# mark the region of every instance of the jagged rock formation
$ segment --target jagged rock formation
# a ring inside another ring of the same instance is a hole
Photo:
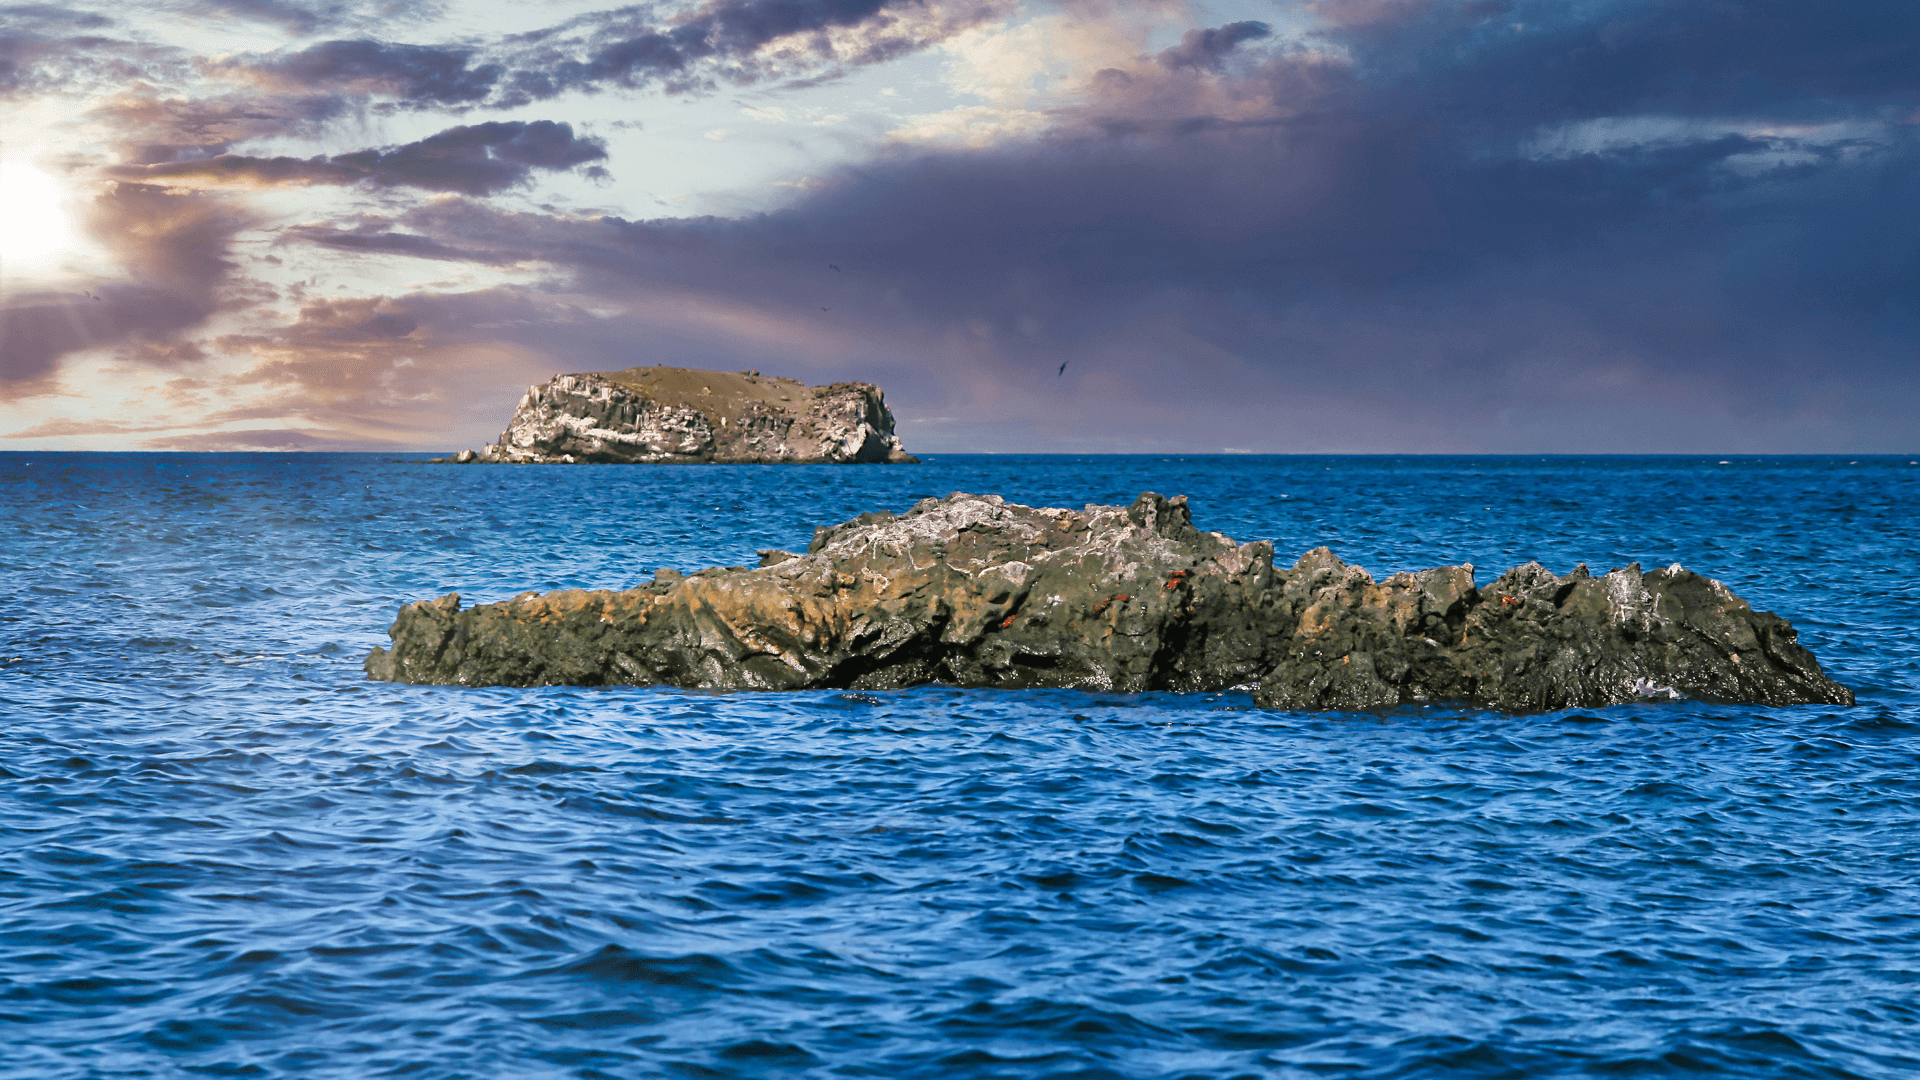
[[[663,367],[640,367],[612,373],[560,375],[545,384],[528,388],[500,440],[477,451],[462,451],[455,462],[540,463],[612,462],[621,463],[915,463],[894,433],[894,420],[878,387],[858,381],[811,388],[793,379],[762,377],[756,370],[734,373]]]
[[[1825,676],[1790,624],[1769,612],[1755,611],[1718,581],[1673,566],[1644,573],[1637,562],[1595,578],[1584,564],[1560,577],[1533,561],[1514,568],[1477,590],[1471,565],[1395,574],[1380,582],[1320,547],[1302,557],[1280,586],[1275,615],[1291,632],[1281,637],[1254,698],[1261,706],[1308,709],[1373,709],[1407,702],[1465,700],[1526,712],[1686,697],[1774,705],[1806,703],[1853,704],[1852,693]]]
[[[1461,700],[1519,712],[1686,696],[1766,704],[1853,703],[1850,691],[1827,678],[1784,620],[1750,608],[1721,584],[1675,567],[1643,573],[1636,564],[1595,578],[1582,566],[1563,578],[1529,562],[1476,589],[1471,565],[1374,578],[1319,547],[1288,569],[1275,569],[1268,542],[1242,544],[1192,526],[1185,500],[1146,493],[1132,505],[1040,510],[967,494],[924,500],[903,516],[880,511],[817,532],[807,554],[763,551],[761,567],[657,573],[654,582],[621,592],[562,591],[461,610],[457,594],[404,607],[390,630],[393,650],[375,649],[365,663],[370,678],[407,682],[480,685],[617,684],[749,689],[886,688],[936,681],[974,687],[1204,690],[1253,685],[1256,704],[1293,709],[1372,709],[1410,702]]]

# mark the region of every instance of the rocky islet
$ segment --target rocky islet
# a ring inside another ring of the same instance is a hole
[[[1528,562],[1478,588],[1470,564],[1393,575],[1379,581],[1320,547],[1279,569],[1267,541],[1242,544],[1193,526],[1185,499],[1145,493],[1131,505],[1033,509],[970,493],[923,501],[904,514],[877,511],[817,532],[806,554],[766,550],[760,566],[657,573],[653,581],[622,591],[562,591],[462,609],[457,593],[404,607],[391,627],[392,649],[376,648],[365,661],[370,678],[402,682],[477,685],[663,685],[717,689],[894,688],[936,681],[969,687],[1197,691],[1250,686],[1256,705],[1301,710],[1367,710],[1421,702],[1462,701],[1518,713],[1686,697],[1772,705],[1853,703],[1852,692],[1827,677],[1786,620],[1752,608],[1720,583],[1675,566],[1647,571],[1636,564],[1595,575],[1582,566],[1563,576]]]
[[[448,461],[462,463],[557,464],[596,463],[723,463],[744,464],[915,463],[902,445],[880,387],[851,381],[812,388],[793,379],[762,376],[757,370],[722,372],[649,365],[608,373],[563,374],[526,391],[499,440],[476,451],[466,449]]]

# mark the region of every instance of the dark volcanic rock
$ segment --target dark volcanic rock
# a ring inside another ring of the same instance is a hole
[[[1600,706],[1645,699],[1692,697],[1758,704],[1853,703],[1852,693],[1825,677],[1812,653],[1798,645],[1792,625],[1770,613],[1755,611],[1720,583],[1675,566],[1643,573],[1638,563],[1594,578],[1583,564],[1562,578],[1536,563],[1523,564],[1476,591],[1471,565],[1401,573],[1379,582],[1320,547],[1301,558],[1282,586],[1277,618],[1292,631],[1281,640],[1254,699],[1263,706],[1301,709],[1369,709],[1418,701],[1468,700],[1518,712]]]
[[[987,495],[924,500],[904,516],[881,512],[818,531],[807,555],[765,551],[760,567],[657,574],[654,583],[622,592],[563,591],[461,610],[457,594],[407,606],[392,626],[393,650],[375,649],[365,663],[370,677],[403,682],[481,685],[615,684],[764,689],[897,687],[935,681],[973,687],[1209,690],[1257,683],[1257,704],[1294,709],[1374,709],[1407,702],[1463,700],[1520,712],[1683,696],[1769,704],[1852,703],[1852,693],[1827,678],[1784,620],[1752,609],[1718,583],[1675,567],[1643,574],[1636,565],[1594,578],[1582,567],[1562,578],[1531,562],[1476,590],[1470,565],[1398,574],[1381,581],[1317,548],[1288,570],[1275,569],[1267,542],[1240,544],[1192,526],[1185,502],[1148,493],[1128,507],[1090,506],[1081,511],[1021,507]]]
[[[1082,512],[1006,505],[999,497],[960,495],[923,502],[902,516],[878,512],[817,533],[807,555],[766,552],[761,569],[659,575],[651,585],[624,592],[557,592],[459,611],[457,596],[406,607],[392,628],[394,650],[370,656],[367,670],[378,679],[476,684],[623,683],[733,688],[896,687],[937,680],[969,686],[1201,689],[1252,681],[1266,652],[1262,606],[1274,583],[1269,544],[1243,545],[1192,528],[1183,500],[1145,496],[1131,507],[1090,507]]]
[[[634,463],[910,463],[918,460],[906,452],[894,432],[894,419],[879,388],[867,383],[841,383],[811,388],[791,379],[765,377],[756,372],[718,372],[666,367],[640,367],[618,372],[560,375],[545,384],[528,388],[500,440],[476,452],[463,450],[454,460],[459,463]]]

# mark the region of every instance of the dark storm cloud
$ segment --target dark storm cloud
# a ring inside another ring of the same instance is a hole
[[[1099,352],[1139,372],[1145,393],[1219,399],[1218,362],[1274,400],[1315,396],[1369,427],[1376,447],[1405,446],[1418,419],[1445,415],[1460,441],[1431,449],[1633,445],[1636,439],[1809,440],[1804,446],[1912,442],[1920,399],[1920,193],[1920,8],[1904,5],[1606,3],[1601,4],[1345,4],[1374,18],[1334,29],[1353,63],[1281,50],[1241,76],[1180,81],[1195,65],[1162,61],[1168,78],[1122,77],[1079,116],[1082,130],[1033,149],[929,156],[857,172],[764,227],[768,239],[799,234],[848,260],[886,269],[890,291],[917,304],[930,324],[991,326],[994,363],[1007,368]],[[1147,353],[1109,330],[1159,318],[1183,327]],[[1542,132],[1597,119],[1611,126],[1551,146]],[[1820,131],[1809,123],[1889,120],[1858,131]],[[1207,55],[1205,31],[1187,36],[1193,56]]]
[[[1691,0],[1617,0],[1611,3],[1511,2],[1442,3],[1422,1],[1395,4],[1356,3],[1320,5],[1339,24],[1327,35],[1351,48],[1378,104],[1492,124],[1527,125],[1633,113],[1674,112],[1680,115],[1723,115],[1756,111],[1783,119],[1867,114],[1920,104],[1920,5],[1892,2],[1828,4],[1797,0],[1748,0],[1708,3]]]
[[[1157,58],[1162,65],[1168,67],[1216,68],[1238,45],[1246,41],[1263,39],[1272,36],[1269,24],[1255,21],[1241,21],[1214,28],[1188,30],[1179,45],[1161,52]]]
[[[330,157],[302,159],[287,157],[264,158],[225,154],[203,159],[142,166],[122,166],[107,170],[113,175],[149,182],[200,180],[261,186],[366,183],[384,187],[407,187],[481,196],[528,183],[534,169],[561,171],[607,158],[605,146],[596,139],[575,135],[570,124],[547,121],[512,121],[458,126],[413,143],[384,151],[368,150]]]

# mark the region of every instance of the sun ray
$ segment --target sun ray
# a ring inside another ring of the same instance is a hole
[[[67,256],[78,253],[81,243],[71,215],[66,208],[67,194],[54,178],[27,162],[0,160],[0,271],[10,276],[41,273],[56,269]]]

